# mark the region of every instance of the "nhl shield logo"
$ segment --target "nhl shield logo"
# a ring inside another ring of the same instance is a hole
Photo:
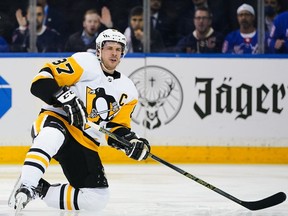
[[[179,81],[175,75],[171,72],[165,68],[157,66],[147,66],[138,69],[132,73],[129,77],[134,83],[138,91],[139,97],[139,101],[133,113],[132,120],[137,124],[141,124],[147,128],[151,130],[158,128],[172,121],[177,115],[181,109],[183,101],[183,91]]]

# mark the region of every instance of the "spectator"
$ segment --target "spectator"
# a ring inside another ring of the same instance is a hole
[[[194,20],[195,30],[191,33],[179,41],[176,47],[176,52],[195,53],[221,53],[222,44],[223,42],[223,38],[222,34],[217,32],[211,27],[212,21],[212,15],[208,8],[204,7],[196,8]]]
[[[61,34],[62,38],[65,33],[66,33],[66,29],[67,29],[63,13],[64,12],[60,11],[60,8],[57,8],[56,5],[50,4],[51,1],[45,0],[37,0],[37,3],[41,4],[43,6],[44,10],[44,17],[43,24],[51,29],[54,29]]]
[[[94,9],[90,9],[85,12],[83,19],[83,31],[80,31],[75,33],[70,36],[69,37],[66,43],[64,51],[69,52],[73,52],[90,51],[95,52],[96,46],[96,45],[95,41],[100,32],[104,31],[102,30],[108,29],[102,24],[101,23],[101,18],[98,12]]]
[[[277,16],[281,9],[280,0],[265,0],[265,28],[270,34],[273,24],[274,18]]]
[[[7,25],[7,23],[12,24],[10,23],[9,22],[8,16],[4,13],[0,12],[0,52],[9,52],[9,45],[6,39],[7,35],[7,33],[9,25]],[[11,38],[11,35],[10,36]]]
[[[11,36],[14,29],[13,21],[12,21],[11,17],[8,16],[10,15],[3,12],[0,12],[0,35],[6,43],[11,43]]]
[[[268,42],[269,50],[273,53],[288,53],[288,11],[284,12],[279,14],[279,15],[275,17],[274,24],[272,28]]]
[[[111,13],[113,24],[113,28],[123,33],[128,25],[129,25],[129,14],[132,8],[136,7],[137,6],[141,6],[143,2],[143,0],[106,0],[106,5],[109,9]]]
[[[253,8],[257,8],[257,1],[253,0],[228,0],[230,1],[225,1],[226,4],[229,9],[228,11],[228,15],[227,20],[229,20],[229,27],[230,31],[227,33],[226,34],[235,30],[239,29],[239,26],[238,17],[234,15],[237,14],[237,9],[243,4],[247,4],[253,7]],[[255,12],[255,17],[257,17],[256,14]]]
[[[177,34],[178,32],[178,38],[180,38],[189,34],[195,30],[195,27],[193,22],[195,10],[198,8],[204,7],[209,8],[213,16],[212,25],[212,26],[215,30],[216,31],[220,32],[223,34],[225,34],[229,32],[229,19],[227,19],[228,14],[228,10],[227,1],[223,0],[192,0],[192,3],[190,7],[183,11],[183,12],[178,21]]]
[[[176,26],[176,22],[169,17],[166,12],[162,7],[162,0],[150,0],[151,16],[151,27],[159,31],[162,37],[164,44],[165,47],[170,47],[175,46],[176,42],[177,42],[176,31],[177,30]]]
[[[60,38],[60,34],[55,30],[49,28],[43,24],[44,16],[44,10],[43,5],[37,4],[36,9],[36,27],[37,37],[36,42],[37,52],[61,52]],[[30,12],[31,8],[28,7],[27,11],[27,15],[25,18],[22,14],[22,10],[18,9],[16,12],[16,16],[19,26],[13,33],[12,40],[11,51],[18,52],[28,52],[30,43],[29,42],[29,33],[28,22],[30,18]]]
[[[0,36],[0,52],[9,52],[9,44],[7,42],[4,38],[5,37]]]
[[[257,54],[258,52],[258,44],[257,42],[258,38],[256,29],[254,25],[255,17],[255,12],[252,6],[247,4],[242,4],[237,10],[237,19],[240,26],[240,29],[234,31],[228,34],[225,39],[223,44],[222,53],[243,54]]]
[[[129,18],[130,22],[130,23],[129,27],[127,27],[124,33],[125,37],[127,38],[128,48],[128,52],[131,53],[136,53],[143,52],[143,41],[144,37],[143,26],[143,8],[140,6],[132,8]],[[160,33],[157,30],[151,29],[150,40],[150,44],[151,52],[160,52],[164,50],[164,45],[163,40]]]
[[[83,13],[84,15],[87,10],[93,9],[97,10],[98,14],[103,18],[102,22],[106,27],[111,28],[114,26],[112,21],[111,19],[110,10],[108,6],[107,8],[107,0],[80,0],[82,1],[76,0],[72,0],[70,1],[65,1],[68,2],[68,3],[64,9],[64,10],[66,14],[66,23],[67,21],[69,27],[67,30],[68,37],[69,36],[74,33],[81,30],[83,26]],[[111,23],[106,23],[105,19],[106,15],[110,16],[109,21]],[[128,15],[126,18],[126,22],[128,22]]]

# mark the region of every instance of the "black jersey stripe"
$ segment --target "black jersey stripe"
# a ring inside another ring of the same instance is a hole
[[[43,68],[39,71],[39,73],[45,71],[43,72],[47,72],[51,74],[52,76],[53,74],[52,70],[48,67],[45,67]]]
[[[78,199],[79,189],[75,189],[74,194],[73,202],[74,204],[75,210],[79,210],[78,201]]]
[[[28,151],[31,152],[37,152],[42,154],[47,157],[47,158],[49,162],[51,160],[51,156],[46,152],[41,149],[36,148],[32,148]]]
[[[68,184],[63,184],[61,187],[60,191],[60,195],[59,204],[60,209],[65,209],[64,200],[65,194],[64,196],[65,188],[67,185]]]
[[[41,169],[41,171],[44,175],[45,170],[42,165],[39,164],[34,162],[26,161],[25,160],[24,165],[31,166],[32,166],[39,169],[40,171]]]

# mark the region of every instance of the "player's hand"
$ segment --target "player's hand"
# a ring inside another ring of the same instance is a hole
[[[150,147],[149,143],[146,139],[142,138],[138,138],[140,139],[133,139],[130,141],[131,145],[130,148],[126,148],[126,155],[131,158],[139,161],[144,160],[147,158],[150,151]]]
[[[82,128],[87,122],[87,114],[86,109],[82,101],[76,96],[74,92],[69,89],[68,87],[64,86],[55,94],[55,98],[62,104],[63,110],[67,113],[69,124],[73,125],[77,127],[81,127]]]

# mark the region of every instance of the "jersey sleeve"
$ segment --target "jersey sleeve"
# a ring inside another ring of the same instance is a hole
[[[131,119],[133,111],[138,101],[136,99],[124,105],[119,112],[113,119],[109,124],[114,125],[120,125],[130,129],[131,127]]]
[[[231,33],[227,35],[224,40],[222,48],[222,53],[226,54],[234,52],[233,51],[232,44],[231,40],[232,36],[231,34],[233,33]]]
[[[71,86],[79,81],[83,73],[83,69],[76,61],[73,57],[69,57],[49,63],[46,63],[32,81],[31,89],[30,90],[33,95],[39,98],[45,102],[51,105],[55,103],[53,96],[62,86]]]
[[[130,140],[134,138],[137,138],[137,136],[131,129],[131,120],[132,114],[136,105],[138,101],[136,99],[126,104],[122,107],[120,111],[117,115],[113,120],[113,121],[110,122],[105,126],[110,128],[110,132],[114,133],[121,137],[125,137],[125,139]],[[107,141],[108,144],[112,146],[115,141],[115,140],[111,138],[106,135],[105,137]]]

